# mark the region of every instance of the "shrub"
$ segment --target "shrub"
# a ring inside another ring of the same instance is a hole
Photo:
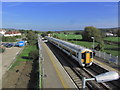
[[[0,53],[3,53],[5,50],[5,48],[0,48]]]
[[[29,53],[29,58],[35,60],[39,57],[39,53],[38,50],[34,50]]]

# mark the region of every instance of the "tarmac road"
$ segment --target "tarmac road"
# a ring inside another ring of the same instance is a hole
[[[5,52],[1,54],[2,58],[2,72],[0,72],[0,74],[4,75],[8,68],[11,64],[13,60],[14,60],[16,56],[22,48],[16,47],[12,47],[10,48],[6,48],[6,51]]]

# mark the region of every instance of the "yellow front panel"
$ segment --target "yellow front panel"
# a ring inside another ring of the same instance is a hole
[[[90,53],[86,53],[86,63],[90,63]]]
[[[82,59],[82,63],[84,63],[84,59]]]
[[[90,58],[90,62],[93,61],[93,58]]]

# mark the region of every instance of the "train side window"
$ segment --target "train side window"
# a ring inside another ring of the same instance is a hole
[[[85,59],[85,53],[82,53],[82,59]]]
[[[79,54],[80,53],[77,53],[77,59]]]
[[[90,52],[90,58],[92,58],[92,52]]]

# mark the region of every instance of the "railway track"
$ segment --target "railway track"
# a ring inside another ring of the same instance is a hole
[[[68,55],[64,53],[56,47],[53,47],[53,45],[49,43],[46,43],[48,46],[52,51],[58,59],[61,64],[62,64],[64,68],[75,84],[78,88],[78,89],[82,88],[82,77],[91,78],[92,78],[96,75],[106,72],[108,71],[100,67],[95,64],[94,63],[91,67],[87,68],[80,68],[79,64],[69,56]],[[107,90],[111,90],[113,86],[116,90],[117,89],[120,88],[120,86],[117,84],[115,83],[119,83],[120,80],[118,80],[114,82],[112,81],[113,82],[103,83],[98,83],[94,81],[88,81],[87,84],[87,88],[85,89],[98,89]],[[59,50],[59,52],[55,52],[57,51]],[[64,61],[63,59],[64,56]]]
[[[86,69],[84,69],[87,73],[88,71],[93,73],[90,75],[93,77],[99,74],[107,72],[109,72],[103,68],[102,68],[99,66],[93,63],[94,64],[90,67]],[[104,83],[101,83],[108,88],[111,89],[111,87],[114,89],[119,89],[120,87],[119,82],[120,84],[120,79],[118,79],[118,80]],[[95,69],[96,68],[97,68],[99,69]],[[99,73],[98,71],[99,70]]]

